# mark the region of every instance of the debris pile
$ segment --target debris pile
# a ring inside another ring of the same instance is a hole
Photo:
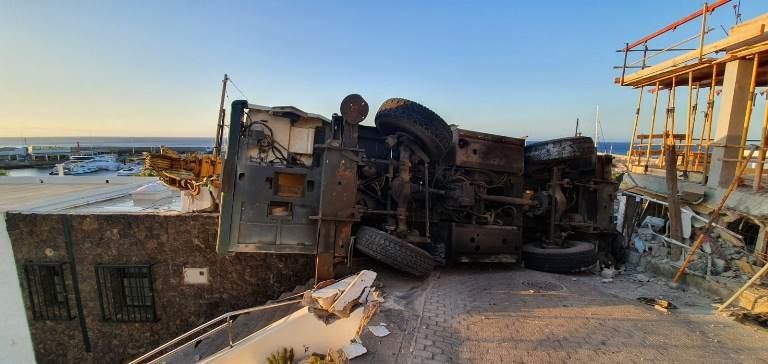
[[[717,276],[741,283],[746,282],[755,271],[755,258],[747,250],[742,238],[735,233],[718,228],[709,235],[704,237],[704,241],[700,248],[693,257],[687,268],[688,272],[693,272],[706,276]],[[630,250],[630,263],[640,264],[642,259],[650,259],[658,261],[671,261],[671,246],[680,244],[665,236],[666,225],[665,220],[657,217],[647,216],[640,227],[637,227],[631,239]],[[703,232],[697,227],[692,227],[691,239],[684,239],[683,244],[690,246],[694,238]],[[631,257],[633,254],[642,256],[633,262]]]

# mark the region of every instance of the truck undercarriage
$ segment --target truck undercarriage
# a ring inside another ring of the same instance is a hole
[[[443,261],[520,263],[521,259],[536,270],[569,271],[595,265],[598,246],[613,239],[612,203],[617,184],[610,177],[610,158],[596,154],[590,138],[567,138],[525,146],[525,140],[450,127],[437,114],[417,103],[403,99],[390,99],[383,103],[375,116],[375,127],[358,125],[368,114],[368,104],[358,95],[350,95],[342,101],[341,115],[335,114],[329,119],[291,107],[264,107],[237,100],[232,104],[228,147],[221,180],[221,208],[218,247],[219,254],[258,252],[316,254],[316,281],[333,278],[346,270],[354,249],[410,274],[422,277]]]

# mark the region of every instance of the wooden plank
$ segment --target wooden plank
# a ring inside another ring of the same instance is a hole
[[[676,140],[684,140],[686,136],[685,134],[674,134],[673,137]],[[651,137],[653,139],[660,139],[664,137],[664,135],[662,134],[652,134]],[[637,137],[639,139],[647,139],[649,136],[649,134],[638,134]]]
[[[671,85],[671,77],[675,76],[681,80],[681,82],[687,82],[687,74],[691,72],[699,73],[700,70],[710,68],[712,64],[719,61],[719,59],[711,58],[706,58],[696,64],[685,65],[656,73],[648,76],[635,79],[630,82],[625,79],[624,85],[627,86],[640,87],[655,84],[657,81],[661,83],[662,88],[669,88]],[[699,82],[701,80],[694,80],[695,82]]]

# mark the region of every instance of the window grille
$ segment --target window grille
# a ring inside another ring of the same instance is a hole
[[[96,265],[96,271],[97,281],[103,320],[118,322],[151,322],[157,320],[154,302],[153,283],[150,265]]]
[[[23,264],[23,269],[34,320],[69,320],[73,318],[71,314],[65,280],[63,266],[64,263],[44,262],[28,262]]]

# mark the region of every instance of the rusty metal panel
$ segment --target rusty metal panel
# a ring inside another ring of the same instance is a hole
[[[321,192],[318,216],[314,217],[319,220],[318,229],[316,279],[321,280],[333,278],[335,257],[346,257],[347,253],[346,247],[351,235],[351,226],[353,222],[358,220],[355,207],[357,200],[357,164],[354,154],[336,145],[326,145],[323,154],[323,171],[321,179]]]
[[[518,262],[520,258],[522,243],[522,237],[520,228],[512,226],[484,225],[474,225],[453,223],[451,226],[451,253],[456,260],[461,261],[481,261]]]
[[[523,174],[524,160],[524,140],[521,139],[453,128],[455,149],[453,155],[455,165],[459,167],[482,169],[519,175]]]

